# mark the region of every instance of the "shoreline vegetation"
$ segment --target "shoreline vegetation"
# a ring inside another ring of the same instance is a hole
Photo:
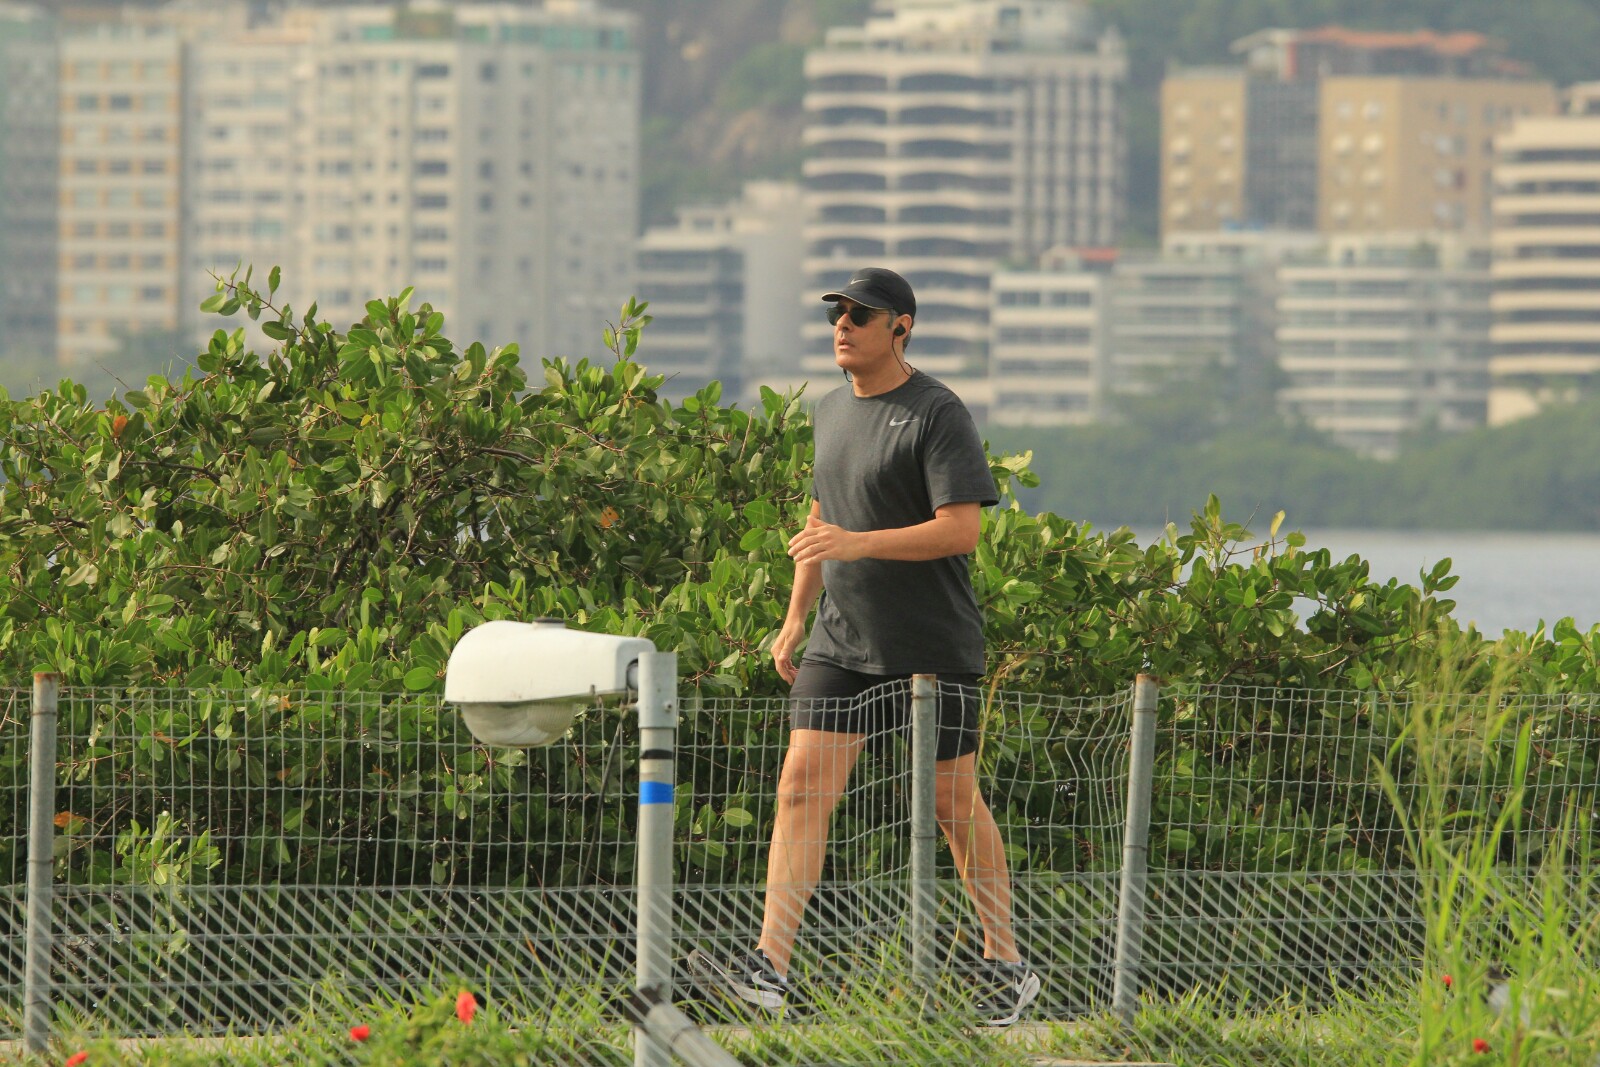
[[[995,451],[1030,451],[1038,487],[1019,489],[1018,498],[1028,510],[1068,514],[1101,528],[1161,526],[1172,520],[1182,525],[1214,494],[1233,516],[1269,516],[1284,510],[1296,529],[1594,532],[1600,529],[1600,468],[1591,461],[1600,451],[1600,398],[1560,406],[1518,422],[1456,434],[1418,434],[1393,461],[1363,457],[1337,445],[1309,427],[1289,423],[1255,405],[1230,406],[1216,394],[1184,388],[1129,402],[1116,422],[1077,428],[990,428],[986,433]]]

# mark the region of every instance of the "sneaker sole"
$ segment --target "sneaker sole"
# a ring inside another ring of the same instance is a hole
[[[992,1028],[1008,1027],[1019,1021],[1023,1013],[1038,997],[1042,984],[1037,974],[1030,973],[1023,983],[1018,993],[1018,1001],[1015,1010],[1006,1016],[981,1021],[980,1025]]]
[[[755,986],[742,981],[700,950],[694,950],[687,958],[688,969],[699,981],[702,987],[724,996],[731,994],[745,1003],[771,1011],[783,1010],[785,999],[784,993]]]

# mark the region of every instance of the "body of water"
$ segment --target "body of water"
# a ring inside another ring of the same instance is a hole
[[[1395,578],[1412,585],[1420,584],[1419,572],[1429,570],[1443,558],[1452,559],[1451,571],[1461,579],[1446,595],[1456,601],[1455,619],[1474,622],[1485,636],[1496,637],[1508,629],[1528,631],[1544,620],[1547,630],[1558,618],[1571,617],[1585,630],[1600,621],[1600,534],[1459,531],[1305,530],[1308,548],[1328,548],[1336,560],[1355,553],[1368,561],[1374,580]],[[1140,530],[1139,543],[1149,543],[1152,531]]]

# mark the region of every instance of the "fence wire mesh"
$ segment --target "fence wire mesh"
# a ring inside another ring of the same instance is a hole
[[[594,708],[560,746],[516,752],[479,746],[437,698],[324,692],[244,693],[82,689],[61,692],[56,795],[53,1008],[56,1023],[125,1035],[270,1031],[302,1021],[314,988],[338,987],[349,1001],[404,996],[454,980],[474,983],[508,1016],[551,1021],[554,1005],[584,989],[601,999],[632,986],[637,730],[631,710]],[[1415,971],[1422,951],[1422,890],[1398,813],[1434,809],[1474,815],[1448,824],[1468,835],[1515,802],[1520,814],[1503,839],[1503,867],[1530,876],[1547,859],[1565,811],[1600,812],[1600,717],[1595,696],[1485,699],[1191,686],[1163,692],[1158,719],[1140,991],[1153,1007],[1203,995],[1224,1021],[1211,1028],[1167,1027],[1141,1049],[1183,1063],[1239,1035],[1242,1018],[1269,1001],[1308,1015],[1276,1018],[1268,1044],[1338,1062],[1316,1013],[1344,994]],[[1108,1046],[1099,1023],[1110,1005],[1128,775],[1131,693],[1083,699],[944,686],[979,707],[978,781],[1006,848],[1018,944],[1044,982],[1034,1018],[1074,1021],[1086,1037],[1061,1052]],[[750,946],[760,933],[790,702],[689,698],[683,705],[676,774],[677,956],[696,949],[724,955]],[[861,750],[831,819],[828,847],[796,941],[796,972],[824,990],[891,976],[883,989],[904,994],[902,942],[910,903],[910,760],[895,714],[863,724]],[[0,709],[0,1028],[18,1034],[22,996],[29,693],[4,691]],[[983,935],[947,842],[936,855],[939,959],[952,970],[980,955]],[[767,1044],[756,1062],[878,1062],[870,1017],[848,1055]],[[1424,705],[1436,733],[1403,738]],[[884,690],[868,703],[902,708],[904,691]]]
[[[1404,827],[1432,809],[1460,839],[1484,832],[1515,798],[1520,816],[1497,841],[1504,870],[1530,879],[1548,857],[1565,809],[1600,811],[1600,727],[1595,696],[1484,696],[1276,690],[1246,687],[1196,687],[1165,692],[1158,736],[1151,823],[1149,899],[1146,914],[1146,991],[1172,997],[1199,988],[1258,1003],[1285,996],[1313,1005],[1414,968],[1424,949],[1423,889]],[[1516,762],[1523,730],[1531,741],[1525,767]]]

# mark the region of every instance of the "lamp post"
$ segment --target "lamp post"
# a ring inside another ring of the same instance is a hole
[[[635,1067],[667,1067],[675,1054],[694,1067],[737,1067],[737,1061],[707,1037],[672,1005],[673,876],[672,861],[675,743],[678,718],[676,653],[658,652],[649,640],[569,630],[560,619],[540,619],[531,624],[493,620],[466,633],[452,651],[446,671],[445,700],[459,705],[470,732],[482,743],[515,747],[551,745],[565,735],[578,711],[603,697],[636,693],[640,730],[640,767],[636,893],[636,989],[627,1006],[635,1028]]]

